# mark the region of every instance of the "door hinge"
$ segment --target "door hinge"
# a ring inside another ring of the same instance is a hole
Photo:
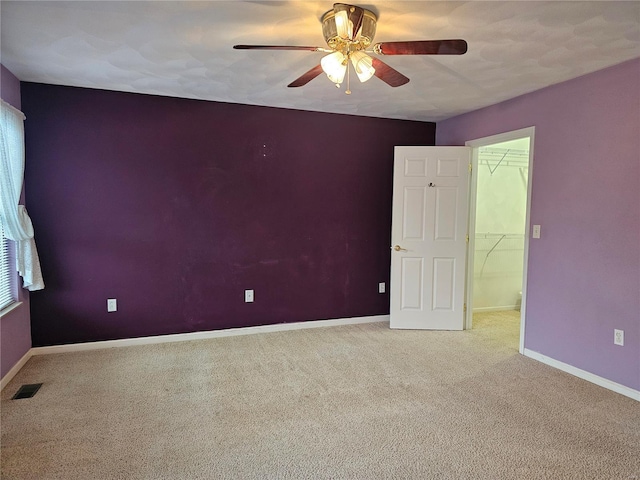
[[[469,163],[468,166],[468,171],[471,172],[472,172],[472,163]]]
[[[463,305],[463,311],[466,312],[467,310],[467,305],[465,302]]]
[[[466,234],[466,243],[469,243],[469,234]]]

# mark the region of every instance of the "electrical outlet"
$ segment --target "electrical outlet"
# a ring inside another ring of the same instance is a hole
[[[614,343],[615,345],[624,346],[624,330],[614,329]]]
[[[109,312],[113,312],[117,311],[117,300],[115,299],[107,299],[107,311]]]
[[[254,290],[245,290],[245,301],[246,303],[250,303],[254,302]]]
[[[385,282],[380,282],[379,285],[379,293],[383,294],[384,293],[386,292],[386,286]]]

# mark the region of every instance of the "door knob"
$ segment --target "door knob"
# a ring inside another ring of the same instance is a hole
[[[393,250],[398,251],[407,251],[407,250],[403,248],[398,245],[393,246],[395,247],[391,247]]]

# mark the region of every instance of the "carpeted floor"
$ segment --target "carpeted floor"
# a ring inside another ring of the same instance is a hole
[[[513,310],[502,310],[504,311],[474,312],[473,317],[473,333],[485,340],[494,342],[505,348],[511,348],[518,351],[519,347],[520,333],[520,312]]]
[[[551,479],[640,479],[640,406],[637,402],[517,354],[518,318],[505,321],[477,318],[470,332],[391,331],[385,323],[367,324],[33,357],[2,393],[1,471],[3,479]],[[10,400],[21,383],[45,383],[32,399]]]

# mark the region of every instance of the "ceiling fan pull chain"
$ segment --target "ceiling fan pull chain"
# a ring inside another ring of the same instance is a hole
[[[352,93],[350,89],[350,71],[348,63],[348,60],[347,62],[347,89],[345,90],[345,94],[349,95]]]

